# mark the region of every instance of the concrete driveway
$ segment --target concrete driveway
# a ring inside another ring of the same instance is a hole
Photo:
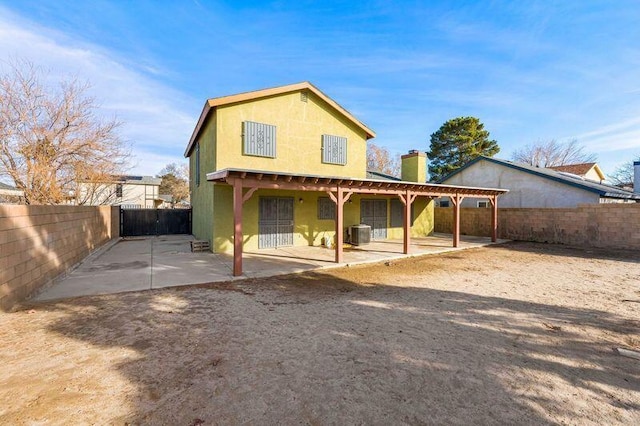
[[[85,259],[78,267],[43,291],[32,300],[41,301],[88,295],[108,294],[176,286],[280,275],[315,269],[377,262],[406,257],[402,252],[402,240],[386,240],[348,249],[344,253],[345,263],[339,265],[334,262],[334,251],[323,247],[290,247],[245,252],[243,262],[244,277],[232,277],[233,256],[208,252],[192,254],[189,241],[194,238],[189,235],[169,235],[167,236],[128,238],[108,243]],[[489,238],[462,236],[460,248],[451,248],[451,235],[438,234],[429,237],[412,239],[411,252],[409,256],[440,253],[492,244]]]

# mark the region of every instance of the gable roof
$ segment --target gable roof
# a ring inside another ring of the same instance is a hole
[[[184,154],[185,158],[188,156],[199,134],[201,129],[211,110],[219,106],[255,100],[267,97],[293,92],[305,90],[309,90],[320,98],[358,127],[364,131],[367,139],[373,138],[376,136],[374,131],[369,128],[336,102],[321,91],[308,81],[299,83],[232,95],[209,99],[206,101],[197,123]]]
[[[573,174],[581,176],[585,176],[593,168],[601,180],[605,180],[605,175],[595,161],[591,163],[570,164],[566,165],[546,167],[549,169],[554,170],[560,172],[564,172]]]
[[[640,200],[640,195],[624,189],[610,185],[594,182],[596,181],[586,180],[578,176],[570,176],[549,168],[540,168],[512,162],[507,160],[503,160],[490,157],[479,156],[437,182],[442,183],[471,166],[481,161],[486,161],[503,166],[541,177],[594,193],[596,193],[602,197],[607,198],[627,199]]]

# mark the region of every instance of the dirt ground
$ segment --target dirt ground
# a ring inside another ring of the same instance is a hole
[[[640,360],[620,356],[613,348],[640,349],[640,253],[579,249],[540,244],[514,243],[363,267],[344,268],[284,277],[84,298],[27,307],[17,312],[0,314],[0,424],[160,424],[183,425],[238,424],[566,424],[640,424]]]

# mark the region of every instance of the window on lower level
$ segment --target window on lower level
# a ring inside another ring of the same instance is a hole
[[[336,210],[335,211],[336,206],[335,203],[328,197],[318,197],[318,220],[335,220]]]
[[[404,227],[404,218],[403,220],[404,212],[404,205],[399,199],[395,198],[390,200],[390,227]],[[414,215],[414,203],[411,206],[411,226],[413,226],[415,218]]]

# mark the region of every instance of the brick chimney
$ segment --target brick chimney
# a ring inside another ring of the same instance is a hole
[[[427,181],[427,158],[426,153],[415,150],[410,150],[408,154],[401,156],[401,180],[406,181],[424,183]]]
[[[634,185],[633,189],[634,193],[639,194],[640,194],[640,161],[634,161],[633,166],[634,164]]]

